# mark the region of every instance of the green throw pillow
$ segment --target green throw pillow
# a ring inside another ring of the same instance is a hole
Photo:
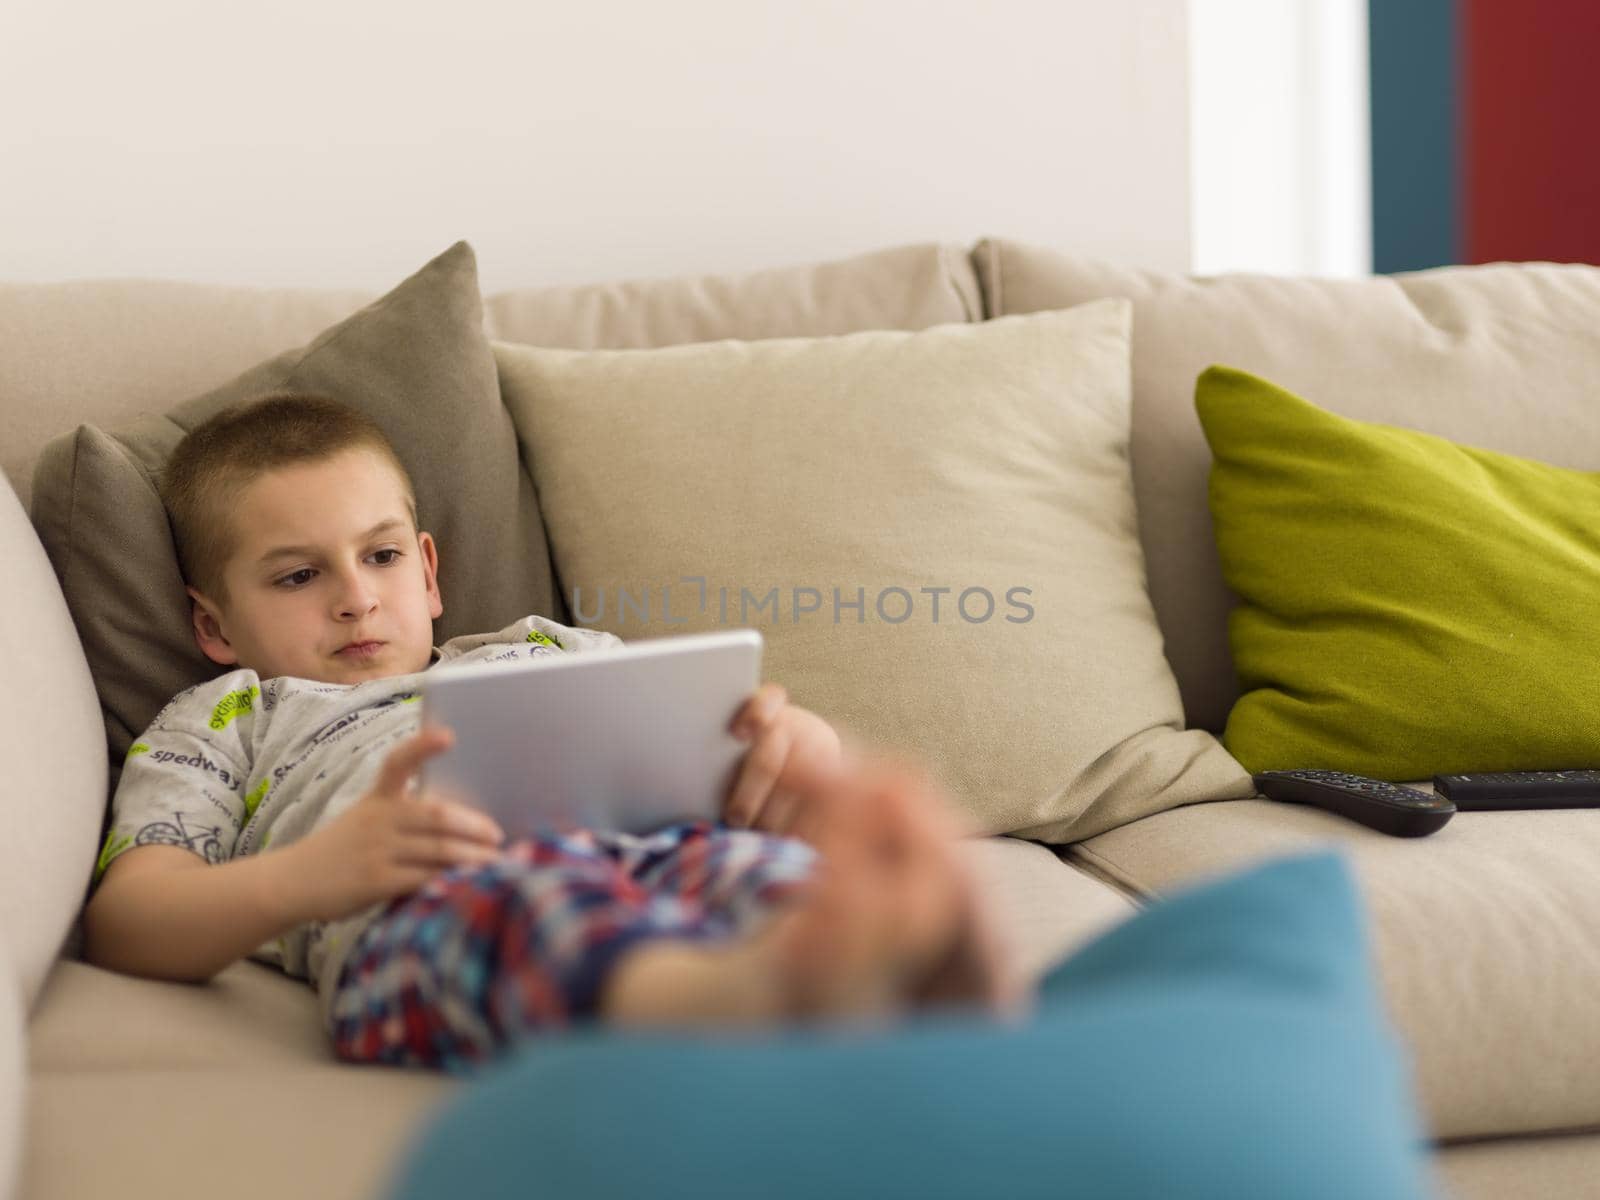
[[[1251,771],[1318,766],[1392,780],[1417,780],[1436,773],[1600,766],[1600,691],[1587,664],[1600,622],[1600,476],[1470,447],[1420,432],[1343,418],[1245,372],[1212,366],[1198,380],[1195,404],[1214,457],[1209,496],[1224,577],[1241,602],[1230,618],[1230,642],[1242,692],[1228,719],[1223,743]]]

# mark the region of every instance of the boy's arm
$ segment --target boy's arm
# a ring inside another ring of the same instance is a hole
[[[287,851],[254,855],[211,865],[189,850],[169,845],[148,845],[127,850],[112,862],[84,912],[84,958],[93,964],[136,975],[190,982],[205,982],[222,969],[310,917],[297,909],[294,887],[285,872],[294,866]]]
[[[453,800],[408,788],[426,760],[449,748],[454,739],[450,731],[429,728],[396,745],[387,756],[372,787],[346,811],[292,844],[213,865],[187,849],[169,845],[144,845],[125,850],[110,863],[84,914],[84,957],[91,963],[127,973],[200,983],[282,933],[312,919],[329,921],[356,913],[376,902],[414,891],[441,869],[493,861],[504,834],[488,815]]]

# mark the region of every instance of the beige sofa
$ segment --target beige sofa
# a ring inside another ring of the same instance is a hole
[[[48,1200],[94,1196],[361,1196],[374,1194],[419,1121],[457,1085],[429,1074],[349,1067],[329,1057],[308,987],[248,961],[201,987],[122,978],[76,960],[73,921],[97,857],[107,786],[106,737],[89,668],[57,577],[26,515],[34,466],[45,444],[85,422],[111,429],[219,384],[267,356],[304,342],[374,298],[361,291],[231,288],[148,281],[0,285],[0,467],[0,560],[7,564],[0,716],[11,742],[5,793],[11,816],[0,894],[13,989],[0,1012],[1,1153],[19,1196]],[[1208,457],[1191,409],[1193,375],[1214,360],[1261,372],[1336,409],[1573,466],[1600,467],[1600,417],[1593,403],[1600,270],[1526,267],[1479,268],[1350,282],[1162,276],[996,239],[972,247],[910,245],[848,260],[724,277],[513,291],[485,297],[485,330],[504,342],[577,347],[634,347],[934,327],[1124,296],[1134,303],[1133,477],[1150,593],[1190,727],[1219,731],[1234,693],[1224,622],[1229,600],[1210,547],[1204,488]],[[1000,836],[973,840],[967,850],[1027,969],[1036,973],[1175,884],[1320,842],[1347,850],[1368,899],[1384,999],[1408,1048],[1443,1187],[1460,1197],[1600,1195],[1600,888],[1600,815],[1583,811],[1464,814],[1430,839],[1391,839],[1314,810],[1239,799],[1185,804],[1062,847]]]

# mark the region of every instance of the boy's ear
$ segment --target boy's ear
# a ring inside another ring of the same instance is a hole
[[[430,605],[430,616],[435,619],[439,618],[443,612],[442,597],[437,583],[438,563],[437,547],[434,540],[428,532],[421,530],[418,534],[419,551],[424,571]]]
[[[222,630],[220,609],[193,586],[186,586],[186,591],[192,600],[192,622],[197,643],[202,652],[210,659],[220,665],[232,665],[238,662],[238,656],[224,635]]]

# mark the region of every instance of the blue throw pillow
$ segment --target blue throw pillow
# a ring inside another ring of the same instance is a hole
[[[1036,1016],[1015,1029],[965,1015],[926,1016],[889,1032],[786,1031],[763,1035],[640,1035],[593,1029],[535,1043],[462,1089],[427,1129],[395,1181],[394,1200],[679,1196],[788,1198],[857,1196],[963,1200],[992,1197],[1379,1200],[1433,1196],[1427,1145],[1410,1093],[1409,1066],[1382,1013],[1370,974],[1362,914],[1346,865],[1336,852],[1282,859],[1173,894],[1086,946],[1044,979]]]

